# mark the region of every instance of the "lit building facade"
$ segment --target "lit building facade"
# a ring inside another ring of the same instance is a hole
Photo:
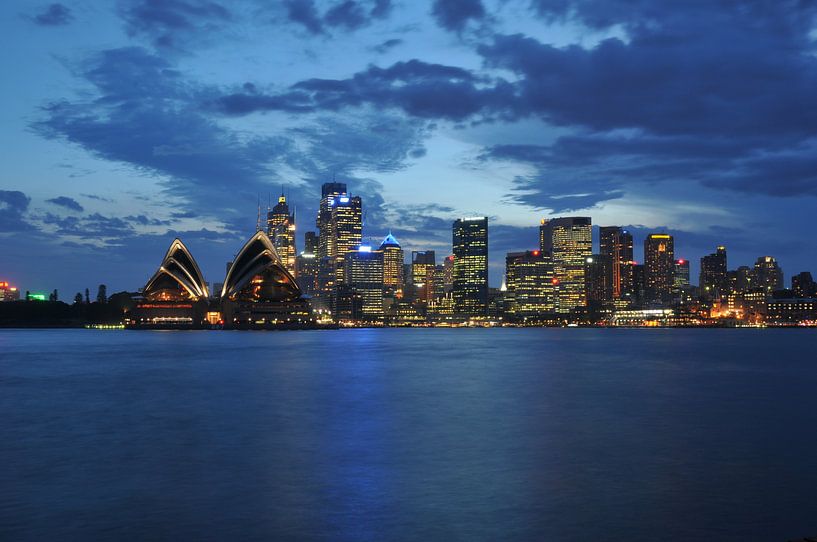
[[[436,260],[435,250],[427,250],[425,251],[412,251],[411,279],[415,289],[417,300],[423,303],[427,303],[434,299],[434,280]]]
[[[456,315],[468,317],[481,317],[486,315],[488,302],[488,218],[484,217],[460,218],[454,222],[452,235],[454,258],[452,282],[453,310]]]
[[[727,275],[728,269],[726,248],[723,246],[718,246],[715,252],[701,258],[700,265],[700,272],[699,285],[702,295],[709,297],[714,297],[729,292],[729,287]]]
[[[675,263],[674,252],[674,240],[672,236],[667,234],[649,234],[645,240],[644,245],[644,254],[645,258],[644,269],[644,285],[645,293],[648,302],[668,302],[672,297],[673,291]]]
[[[690,286],[690,265],[689,260],[683,259],[678,259],[674,261],[673,280],[673,291],[676,293],[683,291]]]
[[[758,258],[754,266],[754,270],[753,274],[754,282],[753,286],[765,289],[769,293],[784,288],[784,275],[775,258],[770,256],[763,256]]]
[[[510,320],[521,322],[538,320],[543,314],[555,312],[555,287],[553,283],[553,264],[548,255],[539,250],[508,253],[506,257],[505,298],[505,312]]]
[[[567,313],[578,307],[586,306],[587,298],[585,272],[587,260],[592,256],[592,222],[590,217],[565,217],[546,220],[542,220],[540,226],[540,250],[551,255],[554,267],[555,278],[558,283],[556,307],[556,312]]]
[[[792,276],[791,282],[792,284],[792,289],[795,295],[799,298],[808,298],[817,297],[817,286],[810,272],[802,272]]]
[[[267,211],[267,233],[274,245],[282,262],[288,271],[292,274],[296,274],[296,236],[295,215],[291,214],[289,208],[285,195],[282,194],[279,198],[277,203],[272,209]]]
[[[383,294],[384,290],[384,254],[379,251],[374,251],[368,246],[361,246],[356,250],[347,252],[344,259],[344,290],[350,292],[352,301],[350,311],[351,320],[382,320],[384,316]]]
[[[377,251],[383,254],[383,285],[386,290],[398,297],[402,297],[404,278],[403,280],[404,253],[397,239],[390,233],[384,238]]]
[[[600,227],[600,254],[609,257],[612,264],[610,268],[613,299],[631,299],[634,295],[634,285],[633,270],[634,262],[632,234],[618,226]]]
[[[610,304],[614,299],[614,280],[615,274],[613,270],[614,263],[611,257],[607,254],[596,254],[586,259],[585,272],[586,289],[588,304],[597,307]]]
[[[6,281],[0,281],[0,302],[16,301],[20,299],[20,294],[18,288],[12,286]]]

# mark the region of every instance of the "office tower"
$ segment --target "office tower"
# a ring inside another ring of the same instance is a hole
[[[416,300],[422,302],[427,303],[433,299],[434,291],[434,270],[436,263],[435,251],[431,250],[425,251],[412,251],[412,282],[416,290]]]
[[[614,298],[614,286],[613,282],[615,274],[613,270],[614,264],[612,257],[607,254],[596,254],[586,258],[585,273],[585,288],[587,295],[588,305],[599,306],[610,303]]]
[[[383,254],[383,281],[385,289],[398,297],[402,297],[403,285],[403,274],[404,256],[403,251],[399,243],[390,232],[384,239],[377,251]]]
[[[452,242],[454,255],[453,278],[453,295],[454,313],[461,316],[484,316],[487,310],[488,296],[488,217],[483,217],[459,218],[453,223]]]
[[[755,287],[755,283],[754,270],[747,266],[740,266],[735,272],[735,293],[741,293],[746,292]]]
[[[357,249],[362,240],[362,205],[360,197],[347,195],[345,183],[333,183],[323,184],[316,225],[318,230],[318,291],[322,300],[320,304],[331,307],[331,300],[337,286],[344,281],[344,260],[347,253]]]
[[[344,259],[344,289],[351,290],[354,300],[351,312],[354,320],[381,320],[384,315],[383,303],[384,277],[384,253],[372,250],[369,246],[365,245],[346,253]]]
[[[555,312],[555,289],[553,273],[553,264],[548,255],[540,250],[521,252],[514,252],[506,254],[505,299],[505,310],[509,319],[516,321],[534,320],[542,318],[544,314]]]
[[[792,276],[791,282],[792,284],[792,289],[798,298],[811,298],[817,296],[817,285],[813,279],[812,274],[806,271]]]
[[[0,281],[0,302],[4,302],[15,301],[19,300],[20,294],[18,288],[12,286],[6,281]]]
[[[454,257],[453,255],[449,255],[444,259],[443,264],[443,290],[446,295],[452,291],[453,287],[453,279]]]
[[[610,258],[612,264],[610,268],[612,289],[614,299],[627,299],[633,297],[633,239],[632,234],[618,226],[600,227],[600,254],[605,255]]]
[[[276,205],[272,209],[268,209],[267,216],[267,233],[273,244],[285,268],[292,274],[296,273],[295,265],[296,251],[295,232],[296,234],[295,217],[293,213],[291,215],[285,194],[281,194]]]
[[[434,266],[433,279],[433,283],[432,300],[438,300],[446,295],[445,286],[445,268],[443,264],[439,264]]]
[[[700,277],[699,284],[702,295],[709,297],[715,297],[722,293],[726,293],[728,290],[727,273],[728,269],[727,264],[727,255],[725,246],[718,246],[716,252],[705,256],[701,258]]]
[[[649,234],[645,240],[644,247],[645,265],[645,292],[648,302],[665,302],[671,300],[674,280],[674,241],[672,236],[667,234]]]
[[[677,295],[690,287],[690,267],[689,260],[683,259],[678,259],[674,261],[673,280],[673,293]]]
[[[565,217],[541,221],[540,228],[540,250],[551,255],[554,266],[554,275],[558,283],[558,290],[556,306],[557,312],[566,313],[577,307],[585,306],[587,302],[585,275],[586,259],[592,256],[592,228],[591,217]]]
[[[318,248],[319,244],[318,237],[317,233],[313,231],[306,231],[304,238],[304,252],[310,253],[316,256],[318,255]]]
[[[764,256],[758,258],[754,266],[754,272],[753,274],[754,282],[753,286],[762,288],[768,293],[778,290],[783,288],[784,284],[783,272],[774,257],[768,256]]]
[[[296,258],[296,282],[304,294],[310,296],[315,295],[317,287],[318,261],[315,254],[309,252],[305,249]]]
[[[633,267],[633,299],[636,304],[640,306],[644,304],[646,299],[645,286],[645,266],[642,264],[635,264]]]

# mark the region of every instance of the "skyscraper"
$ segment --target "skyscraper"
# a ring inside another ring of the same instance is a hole
[[[798,298],[811,298],[817,296],[817,286],[810,272],[805,271],[791,277],[791,281],[792,285],[792,289]]]
[[[454,255],[453,278],[453,301],[455,314],[462,316],[484,316],[487,310],[488,298],[488,217],[472,217],[457,219],[453,224],[453,249]]]
[[[725,246],[718,246],[715,253],[710,254],[701,258],[700,275],[699,284],[702,294],[708,296],[715,296],[722,293],[724,294],[728,292],[727,275],[727,255]]]
[[[359,320],[379,320],[383,318],[384,312],[383,306],[384,272],[384,253],[372,250],[369,246],[364,245],[346,253],[344,259],[344,288],[351,290],[354,301],[352,312],[352,318]]]
[[[675,264],[674,251],[674,240],[672,236],[667,234],[649,234],[645,240],[644,247],[645,265],[645,292],[648,302],[665,302],[670,300],[672,296]]]
[[[317,235],[311,231],[307,231],[305,235],[304,249],[296,258],[296,281],[299,286],[305,295],[314,296],[317,290],[318,262],[317,256],[318,240]]]
[[[433,300],[434,292],[434,270],[436,263],[435,251],[430,250],[424,251],[412,251],[412,277],[411,279],[417,293],[417,301],[427,303]]]
[[[782,269],[779,266],[775,258],[770,256],[763,256],[758,258],[754,266],[754,270],[753,274],[754,282],[753,286],[765,289],[768,294],[776,290],[782,289],[784,285],[784,278]]]
[[[612,293],[614,299],[630,299],[633,295],[633,238],[629,232],[617,226],[600,227],[600,254],[609,257],[612,262],[610,266]]]
[[[577,307],[581,307],[587,305],[587,297],[585,275],[585,268],[588,258],[592,256],[592,222],[590,217],[564,217],[547,220],[543,219],[540,225],[540,250],[550,254],[554,265],[554,276],[558,283],[556,308],[556,312],[567,313]]]
[[[398,297],[402,297],[403,283],[403,272],[404,256],[402,248],[396,238],[390,232],[384,239],[377,251],[383,254],[383,280],[384,288]]]
[[[282,262],[287,270],[292,274],[296,274],[295,263],[296,251],[295,232],[296,234],[295,218],[294,214],[290,214],[286,196],[282,193],[278,200],[278,202],[272,209],[268,209],[267,216],[267,233],[274,245]]]
[[[586,259],[585,272],[585,276],[588,305],[592,305],[597,307],[609,304],[614,298],[613,282],[615,274],[613,270],[614,264],[612,257],[607,254],[596,254]]]
[[[677,294],[688,288],[690,284],[690,267],[689,260],[683,259],[678,259],[674,261],[673,282],[673,292]]]
[[[553,265],[548,255],[539,250],[529,251],[508,253],[506,257],[505,298],[505,309],[508,316],[511,320],[524,322],[541,318],[544,314],[555,312],[555,287],[553,283]]]

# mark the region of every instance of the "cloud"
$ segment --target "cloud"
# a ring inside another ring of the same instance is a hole
[[[477,76],[463,68],[430,63],[414,59],[396,63],[386,68],[371,66],[347,79],[309,79],[297,83],[284,92],[276,94],[262,94],[244,91],[226,95],[214,100],[211,106],[216,111],[229,115],[244,115],[255,112],[274,111],[301,112],[338,111],[344,108],[368,105],[379,109],[396,108],[414,117],[430,119],[464,120],[483,113],[505,108],[513,99],[511,85],[501,80],[492,80]]]
[[[462,31],[466,24],[471,20],[479,21],[485,17],[486,13],[481,0],[435,0],[432,7],[432,14],[439,25],[448,30],[457,32]]]
[[[126,24],[126,30],[131,36],[140,35],[148,36],[155,47],[166,49],[184,49],[190,39],[195,39],[198,46],[206,35],[217,31],[233,18],[231,12],[223,5],[212,1],[184,0],[129,0],[120,6],[120,13]]]
[[[30,198],[20,191],[14,191],[0,190],[0,232],[18,232],[31,229],[32,227],[24,218],[24,214],[28,209],[30,202]]]
[[[302,26],[310,33],[315,35],[324,34],[330,29],[340,29],[348,31],[353,31],[369,25],[376,20],[388,18],[392,10],[391,0],[376,0],[372,1],[344,0],[335,3],[322,15],[313,0],[285,0],[284,5],[289,20]]]
[[[77,201],[70,197],[64,196],[61,196],[50,199],[46,200],[46,201],[55,205],[60,206],[73,211],[79,212],[83,212],[84,209]]]
[[[74,19],[70,9],[62,4],[58,3],[51,4],[40,13],[32,17],[32,19],[36,24],[44,26],[56,26],[67,25]]]
[[[372,48],[376,53],[383,54],[396,47],[404,43],[402,39],[393,38],[385,41]]]

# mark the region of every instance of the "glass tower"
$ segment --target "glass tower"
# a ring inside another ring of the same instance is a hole
[[[474,217],[457,219],[453,224],[453,250],[454,254],[453,277],[453,302],[455,314],[463,316],[483,316],[487,313],[488,295],[488,217]]]
[[[592,256],[592,223],[590,217],[564,217],[547,220],[543,219],[540,225],[540,250],[550,254],[554,265],[554,277],[558,283],[556,311],[562,313],[567,313],[577,307],[587,306],[586,279],[585,275],[587,259]]]

